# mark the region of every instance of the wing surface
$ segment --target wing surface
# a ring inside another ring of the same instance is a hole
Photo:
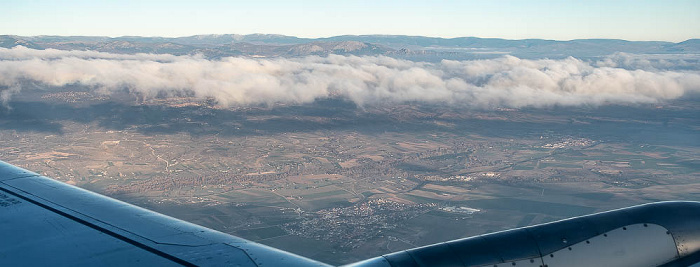
[[[174,265],[197,266],[328,266],[322,263],[160,214],[63,183],[54,180],[0,161],[0,266],[125,266],[142,265],[165,266]]]
[[[619,266],[652,267],[656,266],[671,267],[700,266],[700,202],[687,202],[676,201],[652,203],[553,222],[445,242],[388,254],[353,264],[348,267],[447,266],[487,266],[500,267],[511,266],[556,267]]]

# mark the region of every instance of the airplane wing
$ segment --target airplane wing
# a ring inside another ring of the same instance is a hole
[[[166,266],[171,265],[204,266],[328,266],[322,263],[163,215],[57,181],[0,161],[0,266]]]
[[[549,267],[628,266],[632,267],[651,266],[675,267],[700,266],[700,202],[659,202],[543,224],[441,243],[394,253],[367,260],[350,266],[374,267],[405,266],[492,266],[496,267],[517,266]]]
[[[66,184],[54,180],[0,161],[0,266],[161,266],[174,265],[199,266],[329,266],[322,263],[163,215]],[[660,202],[569,219],[556,222],[446,242],[389,254],[349,265],[354,266],[535,266],[541,267],[570,266],[700,266],[700,202]]]

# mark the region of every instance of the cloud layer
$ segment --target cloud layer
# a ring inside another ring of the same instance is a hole
[[[501,107],[541,107],[557,105],[566,106],[636,103],[650,103],[683,97],[688,94],[700,92],[700,72],[688,69],[675,71],[649,67],[636,69],[632,66],[626,66],[625,55],[618,55],[596,62],[587,62],[573,58],[558,60],[525,60],[510,56],[488,60],[460,61],[444,60],[438,63],[413,62],[381,56],[363,57],[333,55],[324,57],[258,59],[230,57],[212,61],[198,56],[183,56],[140,54],[128,55],[88,51],[36,50],[23,47],[9,49],[0,48],[0,97],[5,102],[28,82],[42,85],[49,89],[70,85],[86,86],[99,93],[108,94],[126,89],[147,98],[165,95],[189,95],[201,98],[213,98],[225,106],[241,106],[268,103],[309,103],[317,99],[337,97],[348,99],[360,105],[382,105],[409,102],[418,102],[486,108]],[[632,64],[643,64],[638,60],[632,60]]]

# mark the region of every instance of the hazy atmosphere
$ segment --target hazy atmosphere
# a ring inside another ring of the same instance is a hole
[[[314,0],[292,1],[267,0],[261,1],[231,1],[217,0],[195,1],[164,1],[112,0],[90,1],[86,0],[68,1],[46,0],[30,1],[10,0],[0,3],[0,12],[3,16],[0,30],[3,34],[26,35],[64,35],[117,36],[162,36],[173,37],[200,34],[256,33],[277,34],[316,38],[341,35],[384,34],[414,35],[440,37],[455,37],[470,36],[515,39],[533,38],[563,40],[595,38],[677,42],[699,37],[700,32],[700,2],[692,0],[665,1],[661,0],[581,1],[545,0],[445,1],[407,0],[357,1],[330,1]]]
[[[700,213],[681,210],[693,205],[700,211],[700,39],[700,1],[556,1],[552,0],[432,1],[275,1],[89,1],[0,1],[0,210],[0,266],[95,264],[136,265],[158,260],[186,265],[224,265],[291,266],[298,261],[342,265],[377,257],[381,265],[399,258],[431,264],[490,266],[564,266],[582,259],[596,259],[603,267],[616,260],[635,267],[634,261],[654,266],[674,260],[699,259]],[[654,202],[659,204],[559,222],[564,219]],[[77,187],[148,209],[140,209],[81,191]],[[42,256],[23,257],[15,264],[4,264],[25,252]],[[17,170],[8,164],[34,171],[38,176]],[[286,255],[255,242],[292,253]],[[434,244],[438,247],[400,252]]]

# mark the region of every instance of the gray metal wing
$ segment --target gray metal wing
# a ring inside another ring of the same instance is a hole
[[[140,265],[163,266],[172,265],[207,266],[328,266],[322,263],[160,214],[47,178],[37,174],[0,161],[0,266],[127,266]]]

